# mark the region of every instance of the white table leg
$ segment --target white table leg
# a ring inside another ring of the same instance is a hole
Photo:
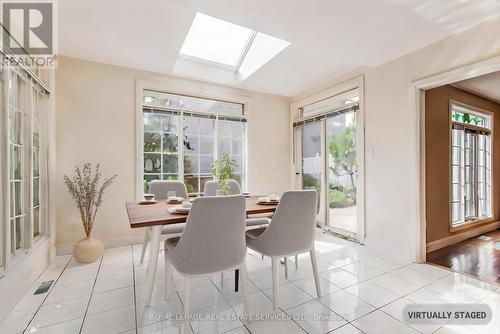
[[[160,242],[160,238],[162,226],[158,225],[159,226],[153,226],[151,231],[150,240],[150,250],[148,262],[148,268],[146,282],[146,304],[148,307],[151,303],[156,271],[159,252]]]

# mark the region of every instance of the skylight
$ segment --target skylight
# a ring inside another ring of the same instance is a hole
[[[180,52],[183,56],[193,57],[194,59],[212,63],[214,65],[221,65],[227,67],[241,75],[243,79],[249,76],[287,47],[290,43],[281,39],[243,27],[229,22],[206,15],[201,13],[197,13],[194,19]]]

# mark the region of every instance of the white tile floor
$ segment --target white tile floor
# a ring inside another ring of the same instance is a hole
[[[227,273],[222,288],[219,275],[195,279],[192,283],[192,313],[201,317],[217,314],[218,320],[192,321],[193,333],[287,333],[395,333],[497,333],[500,326],[498,316],[487,326],[458,326],[451,323],[444,326],[411,326],[404,323],[401,310],[410,303],[477,302],[488,303],[495,314],[500,311],[500,292],[496,285],[486,283],[428,265],[404,263],[393,254],[360,246],[317,231],[316,245],[323,297],[317,301],[310,263],[306,255],[300,255],[298,269],[290,262],[288,279],[284,279],[282,267],[280,279],[280,310],[272,312],[271,268],[269,259],[261,260],[260,255],[249,251],[247,258],[251,306],[253,315],[270,314],[275,319],[262,319],[243,324],[237,316],[244,312],[240,293],[234,292],[234,274]],[[80,264],[69,256],[58,256],[13,310],[0,325],[0,333],[100,334],[131,333],[180,333],[181,323],[175,319],[175,314],[182,314],[183,281],[179,275],[174,275],[174,289],[168,301],[164,301],[164,271],[163,256],[159,257],[158,270],[152,305],[145,308],[145,286],[146,262],[139,264],[140,245],[107,249],[102,259],[92,264]],[[55,280],[53,287],[45,294],[33,296],[40,282]]]

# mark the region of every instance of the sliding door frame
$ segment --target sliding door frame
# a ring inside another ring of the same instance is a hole
[[[290,152],[292,168],[291,167],[290,183],[293,189],[302,189],[302,175],[296,172],[301,169],[302,159],[298,159],[294,147],[295,140],[293,127],[294,121],[298,119],[299,113],[299,109],[316,102],[356,89],[359,91],[359,108],[356,112],[357,131],[356,132],[356,146],[358,162],[357,193],[356,201],[357,207],[357,230],[356,237],[359,242],[364,244],[366,236],[365,201],[365,120],[364,114],[365,106],[364,76],[361,75],[345,82],[339,84],[315,94],[309,96],[296,102],[291,104],[290,111]],[[321,202],[320,221],[326,222],[327,211],[324,204],[326,201],[325,194],[325,183],[328,176],[322,174],[322,190],[320,198]],[[322,166],[326,166],[326,159],[325,152],[326,148],[324,132],[326,127],[324,119],[321,122],[322,140],[321,138],[323,158],[322,156]]]

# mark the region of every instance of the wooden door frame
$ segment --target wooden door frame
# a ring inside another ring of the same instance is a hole
[[[418,262],[426,262],[426,251],[427,247],[426,236],[426,229],[427,225],[426,218],[426,191],[425,180],[426,180],[425,169],[425,91],[430,89],[464,80],[470,79],[494,72],[500,71],[500,55],[493,58],[473,64],[465,66],[439,74],[416,80],[412,82],[413,90],[412,98],[415,109],[415,123],[417,127],[416,136],[416,174],[417,186],[414,194],[415,210],[416,223],[414,227],[415,243],[417,252],[416,257]]]

